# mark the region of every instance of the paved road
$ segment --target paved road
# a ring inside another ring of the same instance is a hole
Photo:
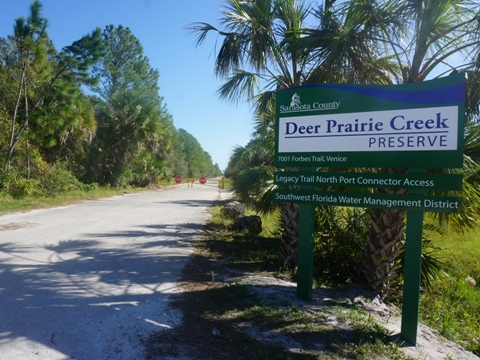
[[[143,359],[143,342],[153,330],[172,328],[181,319],[167,307],[170,294],[176,291],[175,283],[192,249],[191,243],[208,216],[206,209],[215,200],[226,195],[213,186],[194,185],[193,189],[182,183],[165,190],[126,195],[59,208],[0,216],[0,360],[55,359],[99,360],[108,359]]]

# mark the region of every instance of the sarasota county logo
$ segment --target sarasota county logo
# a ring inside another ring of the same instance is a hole
[[[317,101],[310,104],[302,104],[300,96],[298,93],[294,93],[291,98],[290,105],[280,105],[280,113],[299,112],[311,111],[328,110],[335,110],[339,108],[340,102],[336,101],[330,102],[319,102]]]
[[[290,104],[290,108],[291,107],[301,106],[300,95],[299,96],[296,92],[292,97]]]

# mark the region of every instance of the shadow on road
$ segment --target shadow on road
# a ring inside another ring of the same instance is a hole
[[[21,247],[15,243],[0,243],[0,347],[10,346],[16,340],[26,340],[49,347],[71,358],[86,359],[101,354],[105,346],[117,347],[113,352],[121,353],[123,344],[113,339],[111,343],[105,342],[119,331],[132,332],[121,320],[127,319],[144,327],[143,333],[126,335],[131,337],[148,336],[148,332],[171,326],[172,320],[152,305],[166,302],[170,294],[175,291],[174,283],[189,255],[189,244],[202,226],[186,223],[173,226],[154,224],[140,227],[136,230],[87,234],[87,240],[72,239],[45,246],[45,258],[35,260],[30,256],[37,247],[33,245]],[[114,238],[124,238],[124,246],[114,246]],[[35,356],[35,348],[23,350],[32,351],[31,356]],[[142,307],[148,308],[144,313]]]

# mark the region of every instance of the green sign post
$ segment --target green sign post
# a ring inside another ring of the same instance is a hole
[[[444,78],[420,83],[390,86],[371,86],[326,84],[293,88],[277,92],[275,165],[279,167],[293,167],[301,171],[280,171],[275,173],[275,183],[281,188],[274,193],[274,201],[300,203],[300,217],[297,297],[307,300],[312,299],[314,210],[315,205],[325,205],[407,210],[405,265],[405,281],[403,301],[401,338],[416,346],[418,319],[423,211],[446,212],[461,212],[461,198],[456,196],[438,196],[430,195],[433,191],[444,190],[461,191],[462,176],[427,173],[422,169],[449,168],[461,168],[463,164],[463,125],[465,93],[465,78],[462,73]],[[372,193],[372,188],[399,188],[408,190],[408,195],[395,195]],[[366,172],[350,172],[314,171],[320,168],[372,168]],[[394,174],[374,172],[379,168],[401,168],[406,171]],[[291,185],[296,185],[295,190],[287,189]]]
[[[423,211],[409,209],[407,212],[406,242],[404,260],[405,260],[404,269],[404,294],[402,304],[402,312],[401,335],[403,339],[416,346],[419,313],[421,270],[421,255],[422,243],[423,221]],[[421,190],[411,190],[412,196],[421,198],[424,192]],[[422,169],[412,171],[422,173]]]

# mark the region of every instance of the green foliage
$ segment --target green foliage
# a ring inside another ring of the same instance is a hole
[[[175,169],[175,175],[181,175],[190,178],[197,178],[201,176],[207,176],[211,177],[216,176],[220,176],[221,172],[217,165],[213,164],[211,157],[206,151],[204,151],[201,145],[195,137],[183,129],[179,129],[174,137],[174,145],[177,161]]]
[[[420,82],[432,77],[462,70],[470,70],[468,85],[468,123],[478,119],[480,54],[478,21],[480,14],[469,0],[383,1],[366,3],[358,0],[338,2],[329,1],[324,5],[305,6],[304,2],[277,1],[273,0],[240,2],[236,0],[228,0],[220,22],[221,28],[204,23],[195,23],[190,27],[198,45],[204,42],[209,33],[215,33],[224,40],[216,56],[215,73],[226,80],[219,90],[220,97],[235,102],[243,98],[255,101],[257,115],[264,128],[257,127],[252,140],[246,147],[236,149],[230,159],[226,174],[234,179],[234,190],[239,199],[263,209],[274,208],[268,205],[270,188],[266,167],[273,164],[268,158],[274,153],[267,130],[275,121],[274,106],[276,90],[313,83],[387,84]],[[465,212],[447,217],[460,228],[474,226],[474,214],[478,212],[480,200],[478,188],[478,130],[471,126],[466,129],[464,198]],[[425,242],[423,277],[427,284],[440,273],[441,264],[436,257],[435,249]],[[384,250],[373,245],[365,248],[368,260],[378,255],[391,260]],[[288,258],[296,258],[296,239],[285,239]],[[291,227],[284,234],[297,234],[295,219],[284,223]],[[307,13],[318,22],[309,28],[303,24]],[[341,227],[329,227],[329,222],[324,222],[326,232],[340,233]],[[391,231],[386,224],[375,224],[382,235]],[[400,226],[392,238],[401,240],[404,227]],[[397,211],[398,224],[403,222],[403,213]],[[458,61],[458,55],[467,49],[463,61]],[[401,249],[398,243],[385,247],[389,249]],[[439,221],[446,219],[445,214],[438,214]],[[296,217],[296,211],[286,212]],[[401,255],[400,250],[391,256]],[[378,247],[387,242],[380,241]]]
[[[260,115],[264,115],[269,116],[266,114],[257,114],[259,117],[257,121],[253,137],[246,146],[239,146],[235,147],[233,152],[230,157],[228,165],[225,171],[225,176],[235,178],[239,173],[248,169],[248,168],[273,167],[273,163],[275,139],[275,133],[271,119],[265,118]]]
[[[367,232],[369,221],[368,213],[364,209],[350,208],[342,208],[339,212],[333,207],[317,207],[316,212],[316,223],[314,257],[314,276],[321,281],[324,280],[332,280],[342,282],[352,282],[352,280],[358,281],[362,265],[362,257],[365,246],[365,237]]]
[[[151,68],[148,60],[143,54],[143,49],[139,41],[127,27],[108,25],[102,33],[102,41],[105,52],[104,57],[93,69],[93,75],[100,79],[102,86],[91,88],[98,95],[94,102],[96,116],[98,124],[96,136],[93,141],[89,158],[90,178],[100,182],[114,185],[138,183],[142,183],[147,179],[154,179],[151,164],[162,164],[162,160],[169,156],[172,150],[172,138],[174,129],[171,118],[163,104],[163,100],[159,95],[158,80],[159,76],[158,71]],[[146,175],[138,173],[140,161],[144,163],[148,170]],[[131,165],[137,157],[142,160]]]
[[[70,110],[77,105],[80,93],[79,84],[90,80],[87,68],[96,62],[101,54],[98,44],[98,30],[66,47],[58,54],[51,43],[45,30],[47,21],[41,14],[42,6],[39,1],[33,1],[31,8],[31,16],[26,20],[22,18],[17,19],[14,29],[14,35],[9,37],[4,43],[2,58],[10,72],[9,81],[13,82],[21,91],[17,93],[16,98],[11,98],[8,105],[13,121],[13,127],[7,153],[9,161],[18,142],[22,139],[31,140],[34,146],[49,148],[59,143],[68,131],[67,129],[75,119]]]
[[[37,194],[39,186],[39,181],[34,179],[26,179],[22,177],[16,177],[10,181],[7,186],[8,192],[14,199],[20,199],[26,197],[30,197]]]
[[[153,156],[147,151],[143,151],[135,157],[130,164],[129,168],[132,170],[130,172],[131,176],[128,182],[131,185],[139,187],[145,187],[154,184],[158,184],[162,180],[171,177],[171,173],[167,171],[167,167],[164,160],[162,158]]]
[[[431,287],[422,298],[421,303],[421,319],[431,326],[438,329],[443,336],[460,344],[465,348],[473,352],[478,356],[480,353],[480,293],[479,287],[470,285],[463,277],[452,276],[436,282],[434,287]]]
[[[234,191],[234,197],[241,202],[264,214],[273,212],[281,206],[273,201],[273,191],[277,188],[273,183],[273,167],[265,165],[262,166],[245,168],[245,169],[238,172],[232,181],[232,187]]]
[[[46,166],[44,171],[40,178],[40,189],[44,195],[54,197],[68,192],[74,190],[79,189],[83,189],[83,186],[67,168],[67,165],[63,163],[56,163],[52,166]]]
[[[107,187],[101,187],[95,183],[90,184],[83,184],[81,189],[70,191],[59,196],[55,197],[47,197],[35,194],[33,197],[26,197],[18,199],[13,199],[11,195],[5,191],[0,191],[0,215],[14,212],[25,211],[36,209],[42,209],[55,206],[62,206],[77,202],[81,200],[89,200],[118,195],[118,189]],[[138,191],[138,189],[130,188],[132,189],[123,189],[121,193],[126,193],[132,191]]]
[[[97,183],[92,183],[88,184],[82,184],[81,187],[82,191],[88,192],[92,192],[97,190],[99,188],[99,184]]]
[[[19,17],[15,22],[12,35],[0,39],[0,151],[1,183],[4,188],[12,179],[16,179],[16,193],[57,195],[73,187],[81,186],[76,178],[88,183],[147,186],[172,177],[174,168],[183,161],[185,167],[200,168],[201,175],[220,175],[220,170],[212,162],[209,155],[199,150],[200,167],[194,157],[173,159],[173,136],[177,131],[159,93],[158,82],[159,72],[151,68],[140,43],[127,27],[110,25],[102,32],[99,28],[58,51],[48,36],[47,27],[48,21],[42,14],[43,7],[40,1],[36,0],[31,4],[28,18]],[[84,95],[83,87],[88,86],[98,97]],[[60,162],[68,162],[68,167],[57,167]],[[27,181],[33,178],[39,182]]]
[[[96,62],[102,54],[99,41],[101,33],[97,30],[57,52],[46,31],[48,20],[42,16],[43,5],[36,0],[31,3],[29,18],[20,17],[16,20],[12,35],[0,40],[0,94],[10,94],[0,98],[0,131],[8,136],[0,137],[0,144],[2,160],[1,165],[6,173],[22,174],[28,181],[36,172],[30,167],[45,161],[52,164],[58,161],[72,161],[72,166],[81,169],[80,163],[84,154],[84,144],[89,141],[95,129],[95,119],[87,97],[83,95],[80,85],[93,82],[89,75],[90,66]],[[46,186],[42,191],[56,193],[55,186]],[[42,179],[36,178],[40,187],[47,182]]]
[[[480,283],[480,264],[477,260],[480,256],[480,249],[478,242],[479,225],[477,221],[477,226],[473,229],[460,233],[456,232],[453,227],[444,227],[439,231],[428,226],[424,232],[436,250],[437,256],[442,258],[442,270],[449,276],[436,277],[421,298],[421,318],[430,326],[437,329],[446,337],[459,343],[467,349],[473,351],[476,355],[480,355],[480,287],[474,283]]]
[[[33,165],[34,179],[28,179],[17,174],[12,177],[7,184],[7,192],[14,198],[32,197],[34,196],[38,197],[42,196],[55,197],[74,190],[91,190],[96,188],[97,184],[82,184],[68,169],[66,163],[57,163],[50,165],[44,162],[40,161]]]
[[[448,276],[445,271],[445,264],[442,260],[442,249],[436,246],[434,241],[428,237],[424,237],[422,241],[421,278],[421,282],[426,289],[434,286],[435,282],[443,277]],[[425,233],[434,232],[441,236],[445,234],[443,230],[437,226],[429,223],[424,223],[423,229]]]
[[[273,123],[271,118],[272,112],[266,112],[261,114],[257,114],[256,130],[254,136],[245,147],[237,146],[234,150],[231,156],[226,170],[224,175],[232,177],[232,186],[234,193],[234,197],[243,203],[251,206],[261,213],[268,213],[277,210],[281,205],[272,201],[273,197],[273,192],[277,187],[273,182],[273,176],[275,169],[273,165],[274,143],[275,145]]]

